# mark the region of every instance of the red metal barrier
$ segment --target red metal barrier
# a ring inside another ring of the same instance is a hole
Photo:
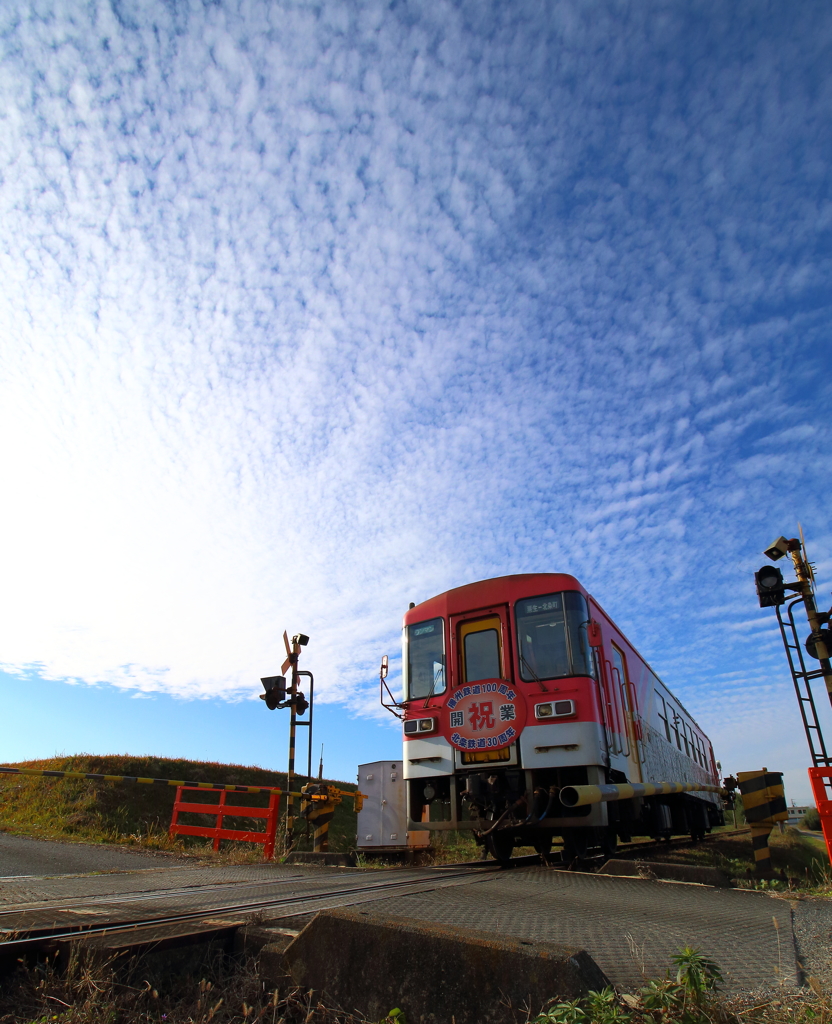
[[[832,861],[832,768],[819,768],[815,767],[809,769],[809,775],[813,790],[814,799],[819,813],[823,833],[831,863]]]
[[[206,792],[201,787],[181,786],[177,790],[169,832],[171,836],[178,834],[203,836],[213,839],[213,850],[219,850],[221,838],[264,844],[264,860],[273,860],[281,789],[271,789],[268,807],[255,807],[226,804],[226,791],[221,791],[219,804],[185,802],[181,799],[183,791],[193,791]],[[223,828],[223,817],[266,818],[266,831],[244,831]],[[216,823],[215,827],[178,824],[179,813],[216,814]]]

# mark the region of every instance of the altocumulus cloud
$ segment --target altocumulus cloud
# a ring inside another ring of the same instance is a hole
[[[153,3],[5,3],[0,14],[0,169],[3,546],[0,658],[8,669],[186,696],[253,696],[258,676],[279,662],[283,627],[310,633],[321,694],[368,711],[377,657],[393,647],[406,603],[488,574],[561,569],[579,574],[692,709],[706,720],[718,700],[720,729],[793,715],[777,637],[767,613],[756,613],[751,578],[761,546],[802,519],[818,552],[829,551],[829,304],[830,13],[827,5],[579,3]]]

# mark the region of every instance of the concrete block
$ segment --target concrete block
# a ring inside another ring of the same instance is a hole
[[[288,935],[276,936],[274,941],[268,943],[261,947],[258,958],[258,975],[267,987],[276,987],[286,982],[287,970],[284,958],[287,947],[294,940]]]
[[[320,912],[285,950],[285,967],[296,984],[319,993],[326,1004],[380,1021],[394,1008],[402,1009],[409,1024],[466,1024],[504,1024],[512,1019],[511,1010],[536,1014],[549,999],[573,999],[610,983],[586,951],[546,941],[534,941],[385,915],[377,912],[343,908]]]
[[[598,873],[602,874],[673,881],[691,882],[720,887],[732,887],[732,881],[720,868],[661,862],[611,859],[604,864]]]

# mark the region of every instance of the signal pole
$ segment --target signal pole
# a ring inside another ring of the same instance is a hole
[[[819,661],[830,704],[832,704],[832,662],[830,662],[829,639],[829,630],[822,629],[822,625],[829,623],[830,613],[818,613],[814,597],[813,574],[811,567],[807,561],[801,542],[795,539],[788,540],[789,551],[800,586],[800,591],[811,630],[810,639],[813,643],[815,654]]]
[[[294,634],[291,645],[285,630],[283,636],[287,657],[281,668],[282,675],[260,679],[266,693],[260,695],[270,710],[290,707],[289,753],[286,790],[286,839],[287,853],[292,844],[294,824],[294,806],[293,785],[295,773],[295,756],[296,730],[298,726],[307,726],[309,730],[308,773],[311,777],[312,709],[314,680],[311,672],[298,671],[298,659],[302,648],[308,644],[310,638],[303,634]],[[310,697],[308,702],[298,687],[298,681],[301,674],[310,678]],[[310,712],[309,722],[297,722],[297,716],[305,713],[308,708]],[[291,667],[291,680],[287,687],[285,673]]]
[[[780,569],[774,566],[764,566],[754,575],[760,607],[775,607],[782,637],[813,763],[814,768],[832,765],[832,759],[827,752],[811,688],[811,681],[820,677],[824,680],[828,697],[832,704],[832,666],[829,655],[832,644],[832,631],[828,628],[831,612],[818,612],[814,596],[814,578],[811,564],[807,561],[801,529],[801,539],[780,537],[763,553],[774,562],[788,554],[791,558],[797,578],[796,583],[785,583]],[[804,644],[801,643],[793,611],[802,602],[812,631]],[[821,663],[819,669],[812,669],[808,666],[803,651]],[[787,602],[786,591],[796,592],[796,597]],[[781,612],[781,605],[786,605],[787,620]]]

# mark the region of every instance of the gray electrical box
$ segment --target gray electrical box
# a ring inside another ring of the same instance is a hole
[[[358,789],[366,798],[357,818],[357,849],[370,851],[418,849],[429,847],[431,834],[426,830],[407,832],[406,794],[401,762],[389,762],[381,761],[360,765],[358,769]]]

